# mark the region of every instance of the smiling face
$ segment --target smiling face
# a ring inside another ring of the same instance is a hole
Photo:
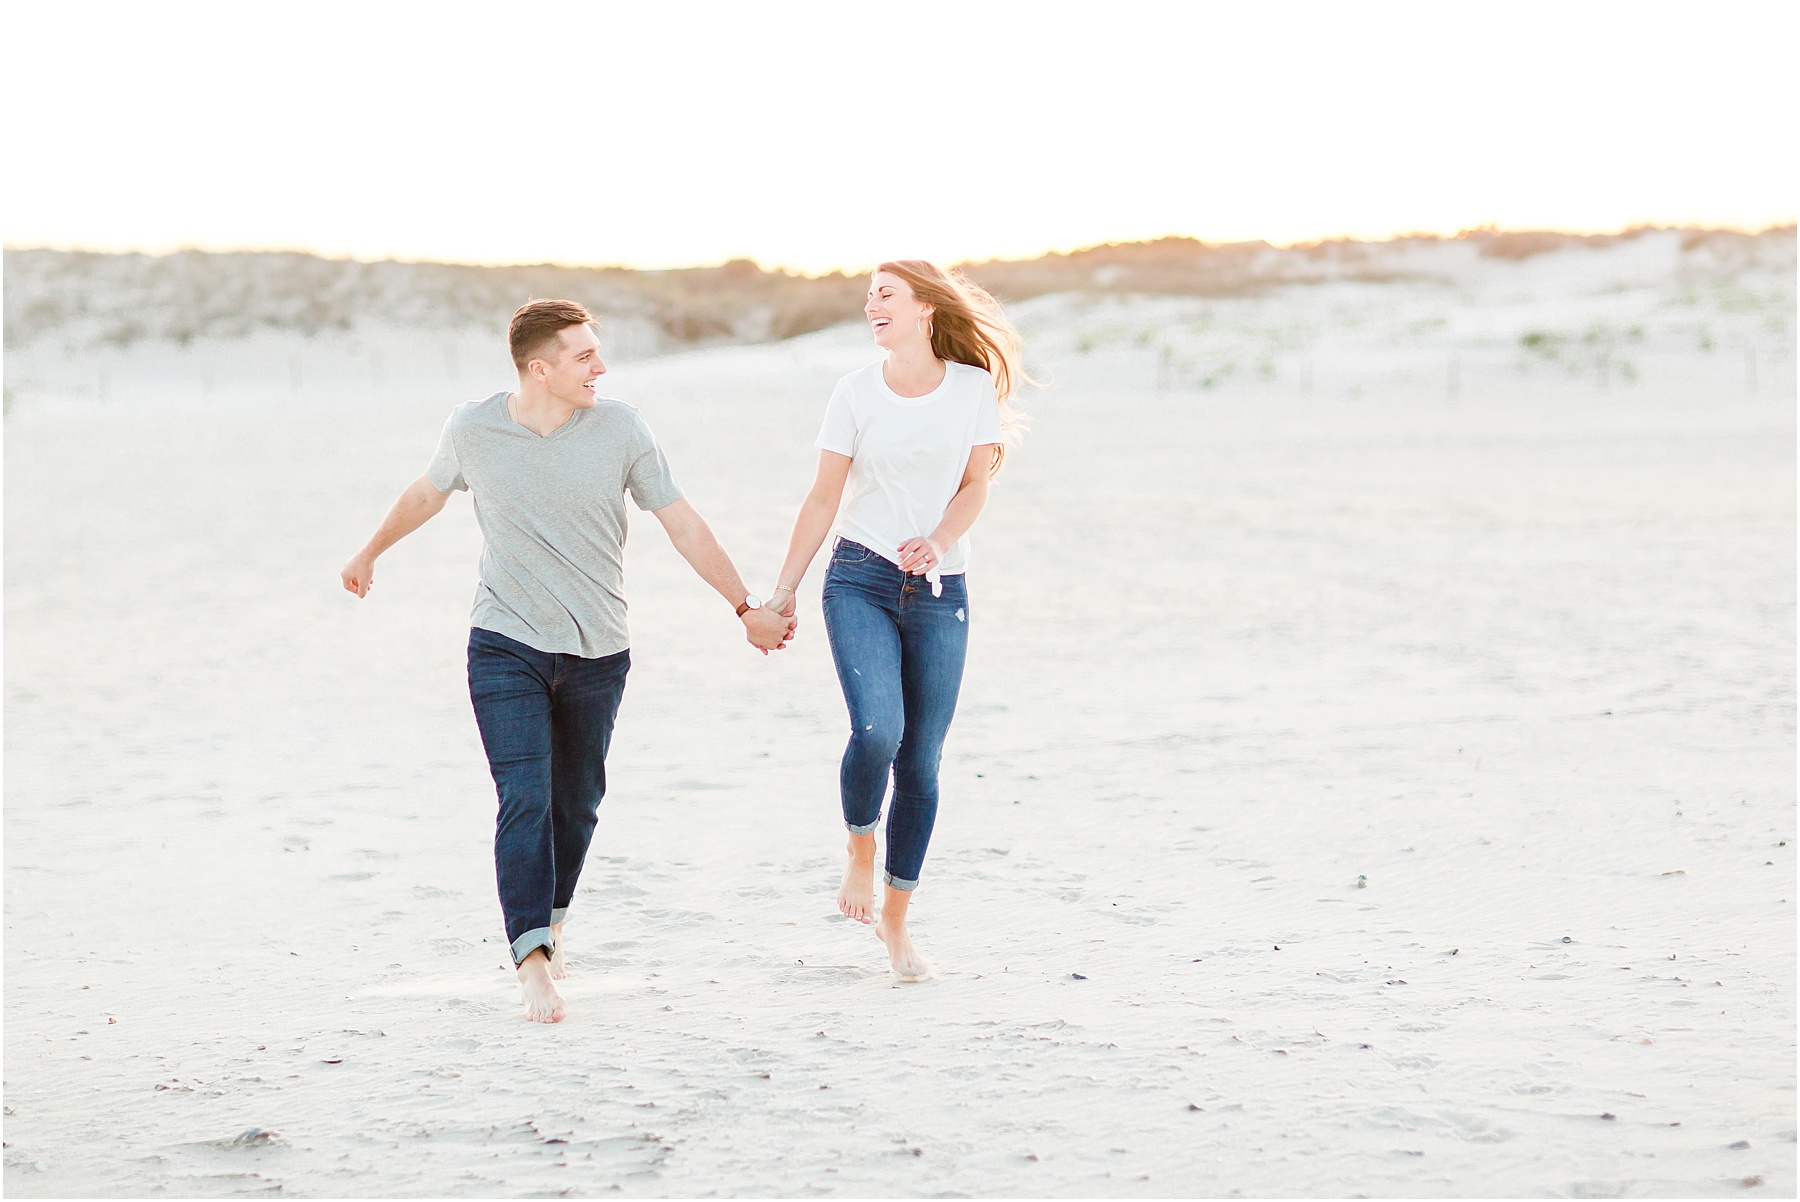
[[[546,343],[528,362],[526,370],[542,382],[547,392],[557,400],[577,408],[592,408],[596,402],[595,381],[607,370],[599,354],[599,340],[591,325],[581,324],[566,327],[557,332],[554,340]]]
[[[892,350],[915,341],[929,345],[928,327],[933,307],[918,300],[907,281],[892,273],[877,271],[872,275],[865,308],[865,316],[870,322],[876,343],[885,349]]]

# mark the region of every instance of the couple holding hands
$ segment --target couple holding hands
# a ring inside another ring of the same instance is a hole
[[[1010,399],[1023,382],[1019,337],[994,299],[971,281],[922,260],[885,262],[872,275],[864,311],[886,359],[843,377],[833,391],[818,439],[817,476],[800,509],[775,589],[766,602],[752,595],[702,517],[683,497],[650,430],[633,407],[596,396],[595,383],[604,370],[593,315],[573,301],[532,301],[515,312],[508,335],[519,386],[454,410],[426,473],[406,489],[341,575],[345,590],[366,596],[377,557],[441,510],[452,491],[470,490],[484,542],[468,647],[469,692],[498,795],[495,859],[501,906],[529,1021],[560,1022],[566,1005],[554,981],[566,975],[562,933],[605,790],[605,759],[630,663],[623,584],[624,494],[656,516],[687,563],[735,608],[750,642],[765,653],[783,648],[796,629],[796,589],[835,523],[837,533],[821,594],[826,630],[852,725],[839,776],[849,855],[838,903],[845,916],[875,927],[900,981],[923,981],[932,971],[911,941],[905,921],[935,820],[940,754],[956,705],[967,648],[966,534],[980,514],[1016,423]],[[883,904],[875,906],[875,844],[890,775]]]

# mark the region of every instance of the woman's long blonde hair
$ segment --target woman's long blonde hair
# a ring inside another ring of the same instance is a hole
[[[1003,441],[997,448],[992,470],[997,475],[1009,445],[1016,444],[1025,430],[1025,418],[1013,398],[1020,386],[1038,384],[1023,368],[1021,337],[1006,316],[998,299],[956,270],[947,271],[923,259],[882,262],[877,269],[906,280],[918,300],[933,307],[930,338],[934,355],[941,360],[964,363],[990,372],[1000,405]]]

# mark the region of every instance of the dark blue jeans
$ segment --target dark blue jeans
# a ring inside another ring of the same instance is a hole
[[[515,966],[538,947],[553,948],[551,924],[563,922],[585,860],[606,786],[605,760],[631,661],[628,650],[597,658],[542,652],[503,635],[473,627],[468,647],[468,676],[471,699],[499,799],[494,849],[500,901]]]
[[[924,577],[905,574],[895,564],[856,542],[837,540],[821,594],[830,646],[849,712],[852,732],[840,767],[840,791],[845,822],[852,833],[867,834],[878,826],[891,769],[894,791],[887,824],[886,884],[903,891],[916,887],[935,820],[939,797],[938,776],[942,747],[955,711],[966,656],[968,625],[967,595],[963,575],[943,575],[938,597]]]

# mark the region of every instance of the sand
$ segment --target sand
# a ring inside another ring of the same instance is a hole
[[[492,796],[461,676],[478,537],[466,498],[382,560],[368,601],[340,592],[336,571],[428,455],[449,405],[507,384],[498,348],[466,332],[455,380],[429,332],[14,357],[6,432],[6,1190],[10,1195],[759,1195],[1792,1196],[1795,1190],[1794,447],[1792,296],[1706,312],[1720,348],[1700,350],[1677,311],[1633,344],[1633,374],[1582,359],[1580,333],[1639,294],[1512,282],[1498,292],[1336,286],[1237,302],[1039,300],[1020,311],[1053,388],[1030,399],[1035,425],[976,532],[970,669],[943,768],[945,798],[913,925],[941,978],[896,986],[872,933],[835,914],[842,837],[833,784],[845,725],[809,577],[796,646],[765,661],[645,517],[629,543],[634,659],[597,838],[571,921],[570,1019],[554,1028],[522,1023],[492,887]],[[774,573],[831,380],[873,355],[857,328],[775,344],[617,364],[605,390],[644,408],[691,496],[754,580]],[[1572,334],[1555,361],[1521,340],[1534,328]],[[386,348],[380,388],[366,374],[368,346]]]

